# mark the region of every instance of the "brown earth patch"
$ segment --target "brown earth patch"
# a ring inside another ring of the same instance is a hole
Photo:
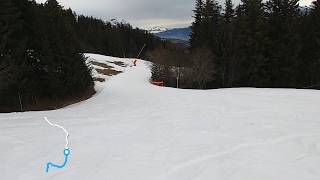
[[[104,78],[94,77],[93,76],[93,80],[96,81],[101,82],[105,82],[105,79]]]
[[[121,73],[121,71],[117,71],[112,69],[96,69],[97,72],[104,75],[109,76],[117,75],[117,74]]]
[[[124,63],[120,61],[111,62],[109,61],[107,62],[112,63],[122,67],[126,67],[128,66]]]
[[[113,68],[113,67],[103,63],[92,61],[91,64],[94,65],[99,66],[103,68]]]

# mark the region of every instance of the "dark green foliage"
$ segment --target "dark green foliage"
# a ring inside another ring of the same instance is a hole
[[[227,23],[231,23],[234,17],[235,13],[234,9],[233,8],[234,4],[233,6],[232,0],[226,0],[225,5],[225,11],[223,16],[225,20]]]
[[[212,88],[225,87],[240,87],[244,86],[259,87],[279,87],[302,88],[320,88],[320,63],[319,59],[320,37],[320,15],[319,11],[320,1],[318,0],[314,1],[311,8],[304,13],[299,10],[298,0],[270,0],[264,3],[262,0],[242,0],[240,5],[234,10],[231,0],[225,0],[225,8],[223,14],[219,13],[219,5],[210,0],[203,1],[197,0],[196,5],[191,42],[192,49],[205,46],[211,49],[215,56],[216,62],[215,69],[218,71],[214,82],[210,82],[207,86]],[[206,19],[211,19],[209,24]]]
[[[219,37],[219,31],[221,11],[221,8],[215,0],[206,0],[206,2],[204,6],[203,26],[203,37],[204,41],[201,42],[207,47],[210,47],[215,54],[219,53],[219,41],[218,43]]]
[[[87,67],[84,56],[81,52],[89,52],[122,57],[136,57],[136,56],[145,43],[148,49],[153,49],[156,44],[161,40],[143,30],[138,29],[134,29],[128,24],[119,23],[113,24],[97,19],[81,16],[78,17],[71,9],[63,9],[56,0],[49,0],[43,4],[38,4],[34,1],[26,0],[1,0],[0,6],[0,111],[8,111],[18,109],[21,100],[24,106],[31,106],[35,105],[40,101],[61,100],[79,96],[87,92],[93,92],[93,81],[91,75],[91,70]]]
[[[302,44],[301,52],[298,58],[302,60],[298,62],[299,70],[299,75],[297,78],[297,82],[303,86],[309,88],[320,88],[320,51],[319,53],[320,45],[320,0],[318,0],[313,2],[310,10],[307,14],[302,16],[301,19],[302,22],[300,28],[300,33]]]
[[[0,103],[4,104],[17,100],[9,95],[15,93],[17,93],[22,90],[26,83],[26,79],[23,75],[23,71],[27,70],[26,63],[26,43],[27,39],[23,31],[23,23],[21,17],[21,13],[16,7],[11,0],[4,0],[0,2]],[[19,72],[16,71],[19,69],[23,70]]]
[[[144,30],[136,29],[132,28],[131,24],[122,23],[118,23],[112,24],[109,22],[105,22],[99,19],[96,19],[91,17],[79,16],[76,30],[80,41],[81,47],[85,52],[89,52],[120,57],[130,57],[135,58],[142,47],[146,44],[146,50],[143,52],[141,57],[144,57],[145,52],[148,50],[152,50],[155,46],[161,42],[161,40]]]
[[[235,41],[238,43],[237,48],[235,51],[236,57],[237,57],[236,70],[233,81],[234,81],[233,85],[238,86],[254,86],[261,87],[266,83],[264,78],[265,74],[263,68],[269,59],[264,55],[264,51],[266,47],[266,44],[268,41],[266,34],[266,24],[264,20],[264,10],[262,0],[243,0],[241,5],[238,7],[236,23],[235,25],[236,31]]]
[[[192,29],[191,38],[190,42],[192,47],[210,47],[213,51],[218,52],[217,50],[219,45],[218,39],[219,35],[219,27],[221,12],[221,8],[215,0],[207,0],[204,2],[201,0],[197,0],[196,3],[196,7],[194,11],[195,15],[194,14],[195,21],[192,25]]]
[[[191,36],[190,43],[192,47],[196,47],[203,46],[203,32],[204,28],[203,28],[204,10],[204,5],[203,0],[196,0],[196,7],[194,11],[193,9],[194,15],[195,16],[193,16],[195,20],[192,24],[192,31]]]
[[[234,22],[235,12],[233,8],[233,5],[231,0],[226,0],[224,12],[222,16],[221,25],[220,47],[221,51],[221,55],[218,62],[219,70],[219,74],[218,72],[219,77],[217,81],[222,81],[218,83],[223,87],[231,87],[233,82],[233,76],[232,76],[234,69],[234,64],[235,54],[234,56],[235,48],[235,42],[234,33],[235,35]]]
[[[298,32],[298,27],[299,9],[298,0],[271,0],[266,3],[267,11],[268,35],[270,42],[268,52],[268,57],[270,58],[270,62],[268,63],[268,67],[271,84],[271,86],[278,87],[293,87],[297,85],[296,79],[298,78],[299,62],[299,55],[301,47],[300,38]]]
[[[224,35],[223,30],[221,27],[223,23],[223,17],[221,13],[221,7],[216,0],[196,0],[196,7],[194,11],[194,16],[195,20],[192,26],[192,32],[190,42],[192,49],[202,48],[209,49],[212,51],[215,60],[214,64],[223,64],[224,62],[217,58],[222,56],[221,52],[221,48],[223,48],[222,42],[222,38]],[[220,77],[223,70],[218,69],[218,67],[214,66],[219,72],[214,74]],[[216,80],[217,84],[221,78],[211,78]],[[207,88],[211,86],[205,85]]]

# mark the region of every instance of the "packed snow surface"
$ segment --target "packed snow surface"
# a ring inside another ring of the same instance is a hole
[[[53,111],[0,114],[0,180],[7,180],[172,180],[320,180],[320,92],[312,90],[266,89],[245,88],[210,90],[185,90],[155,86],[149,83],[150,74],[150,64],[140,60],[137,67],[131,67],[132,59],[120,59],[91,54],[87,54],[91,58],[109,62],[119,61],[129,65],[123,69],[123,73],[109,78],[105,82],[95,84],[99,92],[89,100]],[[65,134],[59,129],[51,126],[44,120],[44,116],[66,128],[70,134],[69,138],[71,153],[68,163],[64,169],[50,169],[49,174],[44,171],[47,162],[63,162],[63,151],[65,143]]]

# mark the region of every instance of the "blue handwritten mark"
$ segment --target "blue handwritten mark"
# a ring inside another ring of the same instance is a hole
[[[63,150],[65,151],[63,152],[65,157],[64,162],[62,165],[58,165],[51,163],[52,162],[47,163],[46,168],[46,172],[48,173],[50,166],[58,168],[60,168],[60,169],[66,166],[68,159],[69,154],[70,156],[71,151],[67,148]]]

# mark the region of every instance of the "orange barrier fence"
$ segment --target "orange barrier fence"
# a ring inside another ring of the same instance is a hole
[[[152,81],[152,84],[159,86],[164,86],[164,81]]]

